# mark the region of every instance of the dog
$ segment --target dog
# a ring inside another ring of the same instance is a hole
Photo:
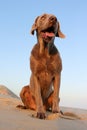
[[[30,85],[24,86],[21,91],[20,94],[20,96],[24,105],[23,108],[36,110],[37,112],[37,118],[41,119],[45,119],[46,115],[45,112],[46,110],[50,110],[54,113],[56,113],[60,112],[59,106],[59,102],[60,98],[59,97],[60,83],[61,77],[62,63],[61,58],[59,52],[54,44],[55,37],[65,38],[65,35],[61,32],[60,27],[60,25],[56,17],[57,16],[55,16],[51,14],[42,14],[42,15],[37,17],[35,20],[34,24],[33,24],[31,29],[31,33],[33,36],[35,31],[36,31],[37,41],[31,52],[30,61],[30,66],[32,74],[31,75],[30,81]]]

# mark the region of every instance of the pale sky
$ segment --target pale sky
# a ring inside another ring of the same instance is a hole
[[[30,0],[0,0],[0,84],[2,84],[6,86],[11,90],[18,95],[19,95],[21,89],[24,85],[29,84],[30,76],[29,59],[32,48],[37,41],[36,40],[36,36],[32,36],[30,33],[31,27],[36,17],[44,13],[48,13],[56,15],[57,19],[59,20],[62,32],[66,35],[66,39],[62,39],[56,38],[55,40],[55,44],[57,47],[61,55],[63,66],[63,68],[61,78],[60,99],[61,99],[60,104],[61,106],[81,108],[87,109],[87,0],[81,0],[83,1],[75,0],[42,0],[34,0],[36,1]]]

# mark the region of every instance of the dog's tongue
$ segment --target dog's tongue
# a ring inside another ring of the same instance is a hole
[[[50,37],[51,38],[55,36],[56,35],[52,32],[44,32],[46,33],[42,33],[42,37],[45,38]]]
[[[50,32],[46,32],[45,35],[49,37],[54,37],[56,35],[54,33]]]

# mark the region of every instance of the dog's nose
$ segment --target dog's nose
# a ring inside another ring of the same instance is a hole
[[[50,16],[49,19],[50,21],[55,22],[57,21],[57,18],[53,16]]]

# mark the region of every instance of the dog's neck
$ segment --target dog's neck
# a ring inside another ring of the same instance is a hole
[[[39,49],[40,53],[40,54],[44,54],[45,53],[49,56],[50,56],[52,48],[53,48],[54,44],[54,39],[50,42],[49,43],[45,42],[44,41],[41,37],[37,38],[40,40],[37,40],[38,43],[40,47],[40,51]]]

